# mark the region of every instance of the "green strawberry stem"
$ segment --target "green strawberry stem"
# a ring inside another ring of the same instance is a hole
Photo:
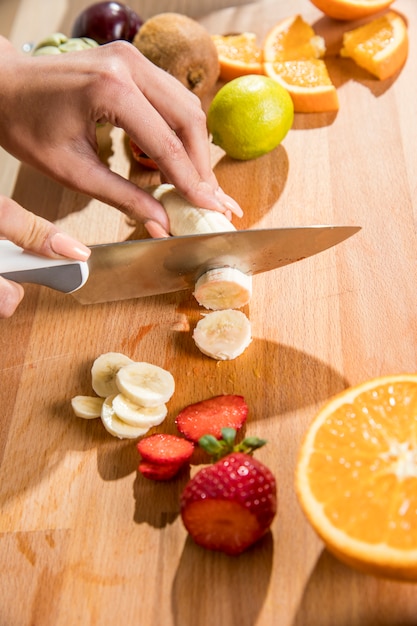
[[[252,455],[255,450],[266,444],[266,440],[261,439],[257,437],[247,437],[240,444],[235,444],[236,433],[236,429],[230,428],[223,428],[221,432],[223,437],[220,440],[212,435],[205,435],[200,438],[198,444],[212,457],[212,461],[216,461],[232,452],[241,452],[250,455]]]

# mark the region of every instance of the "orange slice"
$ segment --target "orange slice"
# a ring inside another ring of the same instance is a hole
[[[292,99],[294,106],[294,111],[302,113],[327,112],[337,111],[339,107],[339,102],[336,89],[329,77],[326,66],[323,60],[316,59],[307,60],[265,63],[264,66],[266,75],[272,78],[282,85],[289,93]]]
[[[317,112],[338,111],[339,103],[336,89],[331,80],[324,62],[321,58],[325,52],[325,43],[323,39],[316,35],[312,27],[298,14],[280,21],[268,34],[263,45],[264,68],[265,74],[280,83],[290,93],[296,112]]]
[[[359,19],[370,16],[387,8],[392,4],[394,0],[311,0],[312,4],[322,11],[326,15],[333,18],[341,20],[352,20]]]
[[[345,390],[331,399],[320,411],[310,426],[300,450],[296,473],[296,487],[299,500],[308,520],[331,552],[348,565],[371,574],[402,580],[417,581],[417,374],[398,374],[374,379]]]
[[[385,14],[360,27],[345,33],[343,37],[343,45],[340,53],[342,57],[350,57],[356,64],[365,69],[381,80],[387,79],[397,73],[405,63],[408,55],[408,38],[407,25],[398,13],[390,11]]]
[[[262,51],[257,44],[255,33],[245,32],[244,33],[229,35],[211,35],[218,53],[220,68],[220,78],[226,81],[228,81],[243,75],[254,74],[263,74],[262,55]]]
[[[312,58],[320,58],[324,56],[325,50],[325,43],[323,38],[316,35],[312,27],[299,15],[294,15],[279,22],[270,30],[265,39],[263,46],[263,51],[264,61],[270,62],[277,60],[283,61],[307,59]]]

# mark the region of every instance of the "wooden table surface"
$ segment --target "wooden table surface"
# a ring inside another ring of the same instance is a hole
[[[330,73],[339,90],[340,110],[337,115],[296,115],[294,126],[280,147],[254,162],[234,162],[213,148],[214,167],[221,185],[241,203],[246,213],[238,228],[325,224],[361,225],[361,232],[337,247],[293,265],[254,278],[254,295],[247,312],[252,322],[254,341],[244,355],[232,362],[216,362],[197,352],[190,334],[201,313],[190,292],[83,307],[72,298],[35,286],[28,287],[23,303],[11,319],[0,321],[0,564],[0,626],[384,626],[417,625],[417,586],[364,576],[338,562],[323,547],[302,514],[294,492],[294,469],[301,438],[319,407],[337,391],[375,376],[417,370],[417,115],[417,3],[413,0],[397,0],[394,6],[409,19],[410,51],[406,66],[395,79],[379,83],[347,60],[330,59]],[[172,371],[177,385],[167,420],[158,430],[175,432],[174,415],[187,404],[218,393],[243,393],[250,407],[246,433],[268,438],[268,445],[256,454],[275,472],[279,488],[279,511],[269,536],[237,559],[198,548],[186,534],[179,516],[178,500],[188,475],[162,485],[138,476],[136,443],[108,436],[99,420],[85,421],[72,416],[70,397],[91,392],[89,370],[96,356],[110,350],[155,363]],[[145,235],[114,209],[65,189],[1,152],[0,191],[91,244]],[[199,19],[210,32],[256,31],[261,39],[275,21],[299,11],[326,39],[336,50],[341,31],[306,0],[269,0],[222,9],[218,2],[138,2],[130,4],[145,16],[168,9],[182,11]],[[1,0],[0,29],[18,48],[58,29],[68,33],[76,13],[89,3],[84,0]],[[102,129],[99,143],[109,166],[142,185],[159,180],[130,161],[121,131]]]

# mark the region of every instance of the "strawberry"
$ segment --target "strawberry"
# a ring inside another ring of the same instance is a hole
[[[166,480],[171,478],[176,475],[182,466],[190,460],[194,450],[194,444],[184,438],[171,434],[157,433],[144,438],[137,443],[137,449],[141,456],[141,460],[138,470],[147,478],[158,480]]]
[[[146,155],[132,139],[129,139],[129,144],[133,158],[138,162],[145,167],[149,169],[158,170],[158,165],[150,157]]]
[[[178,429],[186,438],[194,442],[198,442],[201,437],[207,434],[213,435],[217,439],[221,438],[221,433],[223,428],[228,428],[239,429],[246,422],[248,411],[248,407],[242,395],[219,395],[214,397],[192,404],[184,408],[177,416],[175,421]]]
[[[277,500],[276,481],[269,468],[251,456],[253,450],[264,444],[263,440],[248,438],[237,446],[232,446],[236,432],[232,429],[223,429],[223,436],[226,441],[219,442],[213,436],[203,437],[200,443],[207,451],[211,451],[221,458],[214,463],[202,469],[188,482],[181,495],[180,506],[182,521],[195,542],[204,548],[221,551],[230,555],[238,555],[256,542],[269,530],[277,510]]]

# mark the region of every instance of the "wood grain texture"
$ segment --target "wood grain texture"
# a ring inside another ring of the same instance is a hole
[[[254,294],[248,310],[255,338],[249,349],[234,362],[218,363],[198,353],[190,334],[201,313],[190,292],[84,307],[70,298],[36,286],[27,287],[25,299],[13,318],[0,321],[0,469],[0,626],[235,626],[414,626],[417,622],[417,589],[414,585],[381,580],[355,572],[339,563],[323,547],[301,513],[294,491],[294,470],[299,446],[305,430],[324,400],[347,386],[381,374],[417,370],[417,308],[417,131],[415,110],[417,99],[417,5],[414,0],[398,0],[394,6],[409,19],[410,51],[406,66],[396,78],[380,84],[347,60],[331,58],[328,65],[341,97],[338,115],[296,115],[294,127],[277,150],[253,162],[235,163],[213,147],[213,161],[220,184],[240,202],[246,214],[236,225],[242,228],[332,223],[363,226],[360,233],[332,250],[254,279]],[[251,407],[246,432],[270,440],[256,455],[273,469],[279,485],[279,513],[266,539],[237,559],[199,549],[187,536],[179,518],[178,499],[188,475],[166,484],[156,484],[137,475],[138,456],[133,442],[112,439],[98,421],[83,421],[72,416],[70,397],[91,391],[89,372],[94,357],[111,349],[170,369],[178,389],[169,404],[169,417],[160,429],[175,433],[174,416],[185,404],[219,393],[242,393]],[[145,236],[142,228],[130,222],[114,209],[66,189],[0,153],[0,190],[90,244]],[[268,0],[221,9],[215,1],[179,3],[169,0],[162,8],[195,13],[211,33],[253,29],[261,39],[276,20],[299,11],[327,39],[329,48],[337,50],[341,27],[322,16],[307,0]],[[56,0],[10,0],[0,5],[0,30],[18,46],[56,30],[68,31],[74,15],[89,2]],[[129,160],[122,131],[100,129],[101,152],[110,167],[142,185],[157,181],[158,175],[144,172]]]

